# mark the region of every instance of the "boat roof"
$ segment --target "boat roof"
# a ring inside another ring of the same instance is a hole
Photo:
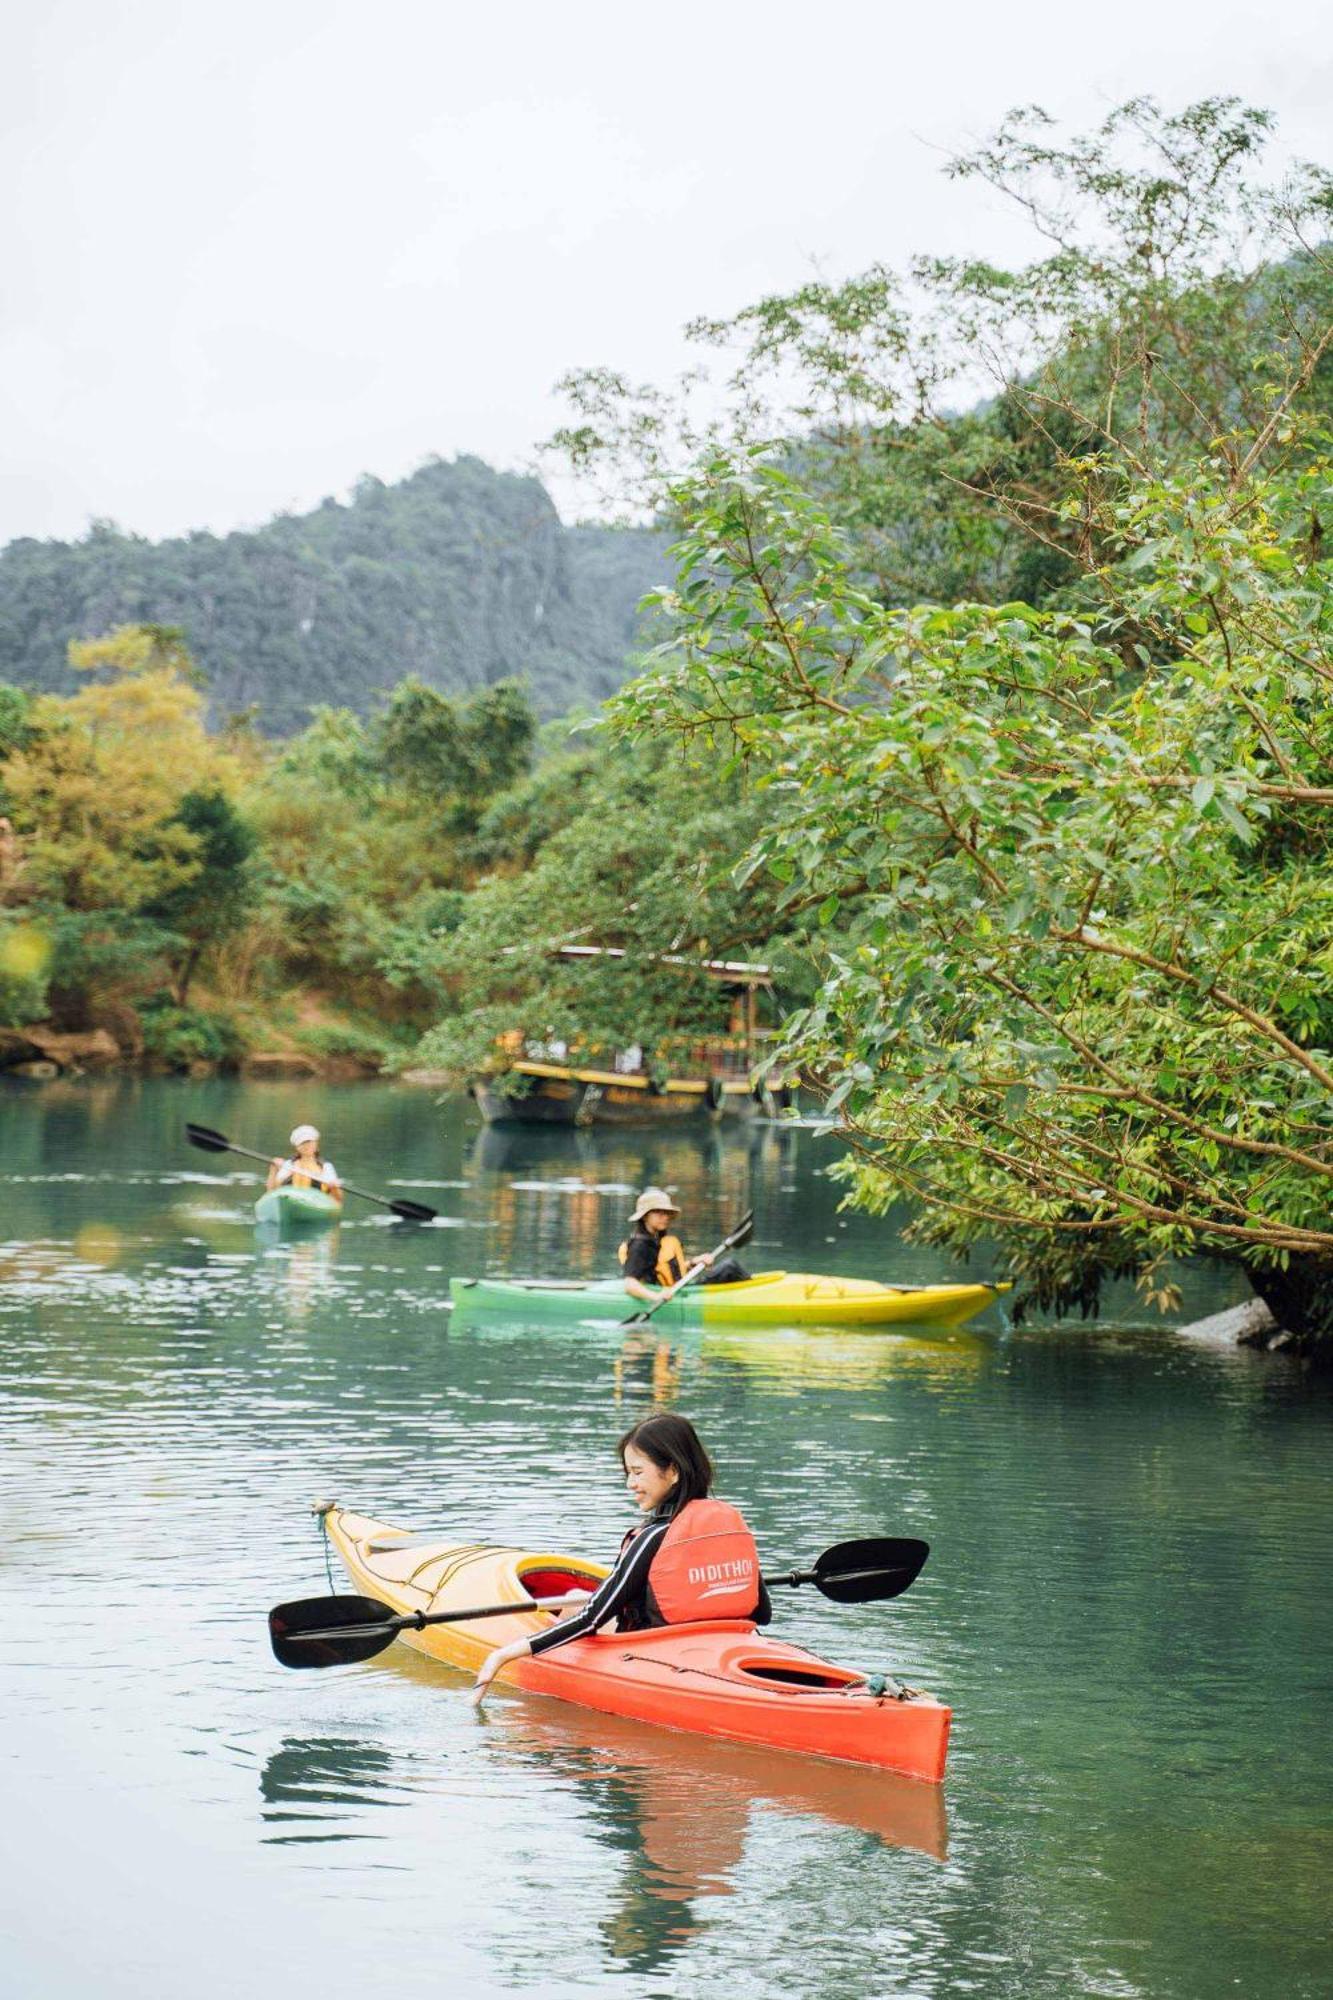
[[[753,986],[770,986],[772,982],[771,968],[762,962],[698,959],[688,954],[662,953],[649,955],[654,961],[705,973],[723,983]],[[624,948],[576,944],[565,944],[555,947],[552,955],[567,960],[585,960],[603,957],[622,959],[630,955]]]

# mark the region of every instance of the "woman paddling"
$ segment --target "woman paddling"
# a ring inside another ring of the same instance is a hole
[[[690,1271],[705,1267],[700,1282],[706,1285],[744,1282],[749,1274],[734,1256],[716,1260],[710,1252],[688,1261],[680,1238],[671,1232],[671,1220],[682,1212],[663,1189],[651,1186],[640,1195],[630,1219],[632,1234],[619,1248],[626,1293],[639,1301],[652,1304],[660,1302],[664,1294],[669,1297]]]
[[[341,1203],[343,1196],[341,1183],[333,1164],[320,1157],[320,1132],[312,1124],[301,1124],[292,1130],[289,1142],[293,1149],[292,1155],[284,1159],[276,1157],[271,1161],[266,1183],[267,1192],[286,1184],[298,1189],[319,1188],[335,1201]]]
[[[742,1619],[765,1625],[771,1619],[771,1603],[761,1575],[754,1540],[738,1510],[709,1496],[714,1468],[690,1421],[672,1413],[657,1413],[631,1427],[617,1446],[628,1490],[647,1521],[626,1533],[614,1569],[585,1604],[546,1630],[493,1651],[479,1670],[473,1704],[480,1706],[495,1675],[509,1662],[548,1651],[595,1632],[614,1618],[619,1632],[712,1619]]]

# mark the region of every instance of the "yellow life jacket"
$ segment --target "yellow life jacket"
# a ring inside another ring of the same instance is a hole
[[[677,1237],[665,1232],[657,1241],[658,1251],[655,1275],[657,1284],[668,1287],[678,1282],[686,1273],[687,1263],[683,1246]],[[628,1239],[619,1244],[618,1255],[622,1267],[626,1264],[628,1255]]]
[[[342,1200],[341,1184],[337,1181],[325,1181],[322,1171],[324,1164],[322,1160],[314,1164],[313,1171],[293,1158],[290,1163],[291,1171],[286,1180],[278,1185],[287,1185],[295,1189],[314,1188],[327,1193],[335,1200]]]

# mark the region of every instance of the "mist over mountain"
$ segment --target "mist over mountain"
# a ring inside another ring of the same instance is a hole
[[[346,504],[329,498],[305,515],[282,515],[256,530],[151,542],[99,521],[76,543],[17,539],[0,552],[0,681],[64,693],[78,682],[66,663],[66,644],[134,621],[180,626],[205,675],[214,720],[253,707],[261,730],[282,735],[302,727],[317,703],[369,709],[377,694],[411,673],[445,692],[469,691],[512,675],[526,681],[538,712],[548,716],[600,700],[623,681],[638,627],[637,603],[668,572],[665,535],[649,530],[563,525],[544,486],[535,478],[499,472],[474,457],[431,461],[397,484],[364,477]]]

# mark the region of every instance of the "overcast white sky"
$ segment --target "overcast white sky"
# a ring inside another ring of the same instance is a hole
[[[942,153],[984,135],[1012,104],[1034,101],[1081,125],[1142,90],[1172,105],[1227,90],[1278,111],[1284,152],[1333,157],[1333,11],[1325,0],[1239,6],[1224,0],[1124,0],[1111,11],[1040,0],[716,0],[647,7],[624,0],[513,0],[487,11],[452,0],[237,0],[211,7],[168,0],[9,0],[0,34],[0,537],[78,535],[96,515],[151,536],[248,524],[343,493],[363,470],[396,479],[431,453],[471,452],[519,468],[560,417],[551,385],[568,366],[608,362],[641,379],[670,377],[686,359],[678,329],[695,312],[723,313],[806,276],[816,258],[830,277],[927,249],[1020,258],[1027,246],[1016,217],[986,190],[943,180]]]

